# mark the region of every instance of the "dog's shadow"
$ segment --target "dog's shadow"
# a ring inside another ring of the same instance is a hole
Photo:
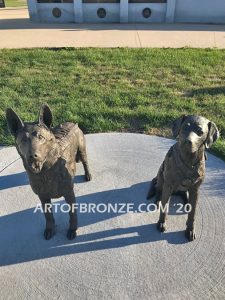
[[[170,232],[162,234],[157,231],[156,224],[142,225],[130,227],[116,228],[79,235],[79,230],[75,241],[68,241],[66,238],[66,232],[68,220],[68,215],[59,211],[56,216],[56,221],[59,225],[56,235],[50,241],[45,241],[43,237],[44,222],[44,218],[41,212],[34,214],[35,207],[0,217],[0,226],[1,230],[0,241],[0,266],[9,265],[36,260],[64,255],[123,247],[136,244],[141,244],[153,242],[161,240],[165,240],[169,243],[178,244],[187,242],[182,231],[176,232]],[[96,206],[101,203],[121,204],[134,203],[134,212],[141,203],[146,203],[146,194],[149,186],[149,182],[143,182],[127,188],[105,191],[77,197],[77,202],[80,204],[94,203]],[[90,225],[94,228],[93,224],[104,221],[117,217],[126,212],[121,213],[112,211],[110,212],[100,213],[92,212],[78,213],[79,228]],[[17,185],[27,184],[26,173],[22,173],[15,175],[9,175],[17,177]],[[1,177],[1,189],[8,188],[10,184],[4,183]],[[84,182],[84,176],[77,176],[75,182]],[[62,200],[56,203],[66,203]],[[13,181],[11,180],[11,186]]]

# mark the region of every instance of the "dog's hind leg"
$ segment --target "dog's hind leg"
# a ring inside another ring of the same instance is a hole
[[[157,192],[156,188],[157,182],[157,177],[156,177],[152,179],[149,190],[147,196],[146,200],[147,199],[148,200],[152,198],[154,195],[155,197],[156,192]]]
[[[79,143],[78,151],[76,157],[76,159],[77,163],[80,159],[82,163],[84,168],[86,180],[89,181],[93,178],[92,177],[89,170],[88,160],[87,158],[86,143],[85,138],[82,132],[80,132]]]

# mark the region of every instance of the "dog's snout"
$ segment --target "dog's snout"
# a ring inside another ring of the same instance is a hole
[[[30,159],[38,159],[39,157],[39,155],[37,153],[33,153],[30,155]]]

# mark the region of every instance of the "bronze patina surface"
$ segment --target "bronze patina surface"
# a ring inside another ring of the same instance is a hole
[[[175,138],[178,137],[178,142],[170,148],[160,168],[156,177],[152,181],[147,197],[149,199],[156,195],[156,202],[158,205],[161,200],[160,215],[157,228],[163,233],[166,229],[167,209],[163,211],[172,194],[177,193],[183,196],[185,203],[189,203],[191,207],[186,224],[186,237],[191,241],[195,239],[195,232],[194,228],[196,208],[198,200],[199,188],[204,179],[205,173],[205,149],[210,147],[219,137],[219,133],[215,124],[204,117],[189,115],[180,118],[174,122],[172,130]]]
[[[77,223],[77,214],[74,206],[75,202],[75,196],[73,188],[73,182],[76,170],[76,162],[81,161],[84,167],[86,180],[91,181],[91,175],[89,171],[87,158],[85,138],[83,133],[77,124],[67,122],[52,128],[52,114],[48,105],[43,105],[40,110],[39,119],[37,122],[23,122],[20,118],[11,108],[7,109],[6,114],[7,121],[10,132],[15,136],[15,144],[18,152],[22,159],[24,167],[27,172],[32,190],[37,194],[40,199],[45,213],[46,223],[46,227],[44,233],[45,239],[50,239],[53,235],[55,231],[55,223],[52,211],[49,207],[52,198],[64,197],[70,208],[69,214],[70,218],[70,225],[67,234],[68,239],[72,239],[76,237]]]

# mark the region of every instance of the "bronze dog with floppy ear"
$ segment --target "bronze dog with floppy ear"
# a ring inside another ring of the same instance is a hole
[[[48,105],[43,105],[40,110],[39,119],[37,122],[24,123],[16,113],[10,108],[5,112],[9,130],[15,138],[15,142],[18,152],[22,159],[25,168],[27,172],[32,190],[39,196],[45,213],[46,223],[46,228],[44,232],[45,239],[50,239],[53,235],[55,231],[55,223],[52,211],[49,207],[52,198],[64,197],[70,208],[69,214],[70,218],[70,225],[67,234],[68,239],[72,239],[76,237],[77,223],[77,216],[75,208],[75,196],[73,188],[73,181],[76,169],[76,162],[82,161],[85,172],[86,180],[91,180],[87,159],[85,138],[82,132],[79,128],[77,124],[71,123],[64,123],[51,129],[52,121],[52,114]]]
[[[147,197],[148,200],[155,195],[157,204],[161,201],[160,215],[158,223],[158,229],[163,233],[166,229],[166,223],[167,211],[164,209],[172,194],[177,193],[181,194],[191,206],[191,210],[188,215],[186,226],[186,237],[191,241],[196,238],[194,226],[195,224],[195,217],[196,207],[198,200],[199,187],[203,181],[205,173],[205,148],[209,148],[219,137],[219,133],[215,124],[203,117],[191,115],[187,115],[180,118],[174,122],[172,130],[175,138],[178,137],[178,142],[170,148],[160,168],[156,177],[152,181]]]

